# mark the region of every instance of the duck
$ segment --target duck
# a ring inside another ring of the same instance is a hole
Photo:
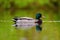
[[[42,26],[42,18],[41,20],[42,14],[41,13],[37,13],[35,18],[29,17],[17,17],[13,18],[14,25],[13,26],[18,29],[20,28],[21,29],[26,30],[31,28],[35,26],[36,28],[36,30],[41,31],[42,29],[41,24]]]

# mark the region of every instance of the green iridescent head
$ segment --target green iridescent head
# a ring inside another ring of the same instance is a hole
[[[42,14],[41,13],[37,13],[36,15],[36,19],[38,19],[42,17]]]

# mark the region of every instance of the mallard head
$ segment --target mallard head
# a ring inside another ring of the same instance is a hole
[[[42,14],[41,13],[37,13],[36,15],[36,19],[38,19],[42,17]]]

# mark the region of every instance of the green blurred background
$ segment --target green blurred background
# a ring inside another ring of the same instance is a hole
[[[20,38],[27,38],[27,40],[60,40],[60,24],[58,21],[57,23],[53,22],[43,22],[42,27],[43,28],[41,32],[37,32],[35,27],[32,28],[26,31],[27,30],[14,29],[16,28],[12,26],[13,24],[12,18],[16,17],[14,16],[23,17],[30,17],[35,18],[36,13],[39,12],[44,16],[47,18],[42,18],[43,21],[51,21],[49,20],[54,21],[52,20],[59,21],[60,19],[60,12],[59,14],[60,7],[60,3],[59,2],[60,0],[4,0],[0,0],[0,40],[24,40]]]

